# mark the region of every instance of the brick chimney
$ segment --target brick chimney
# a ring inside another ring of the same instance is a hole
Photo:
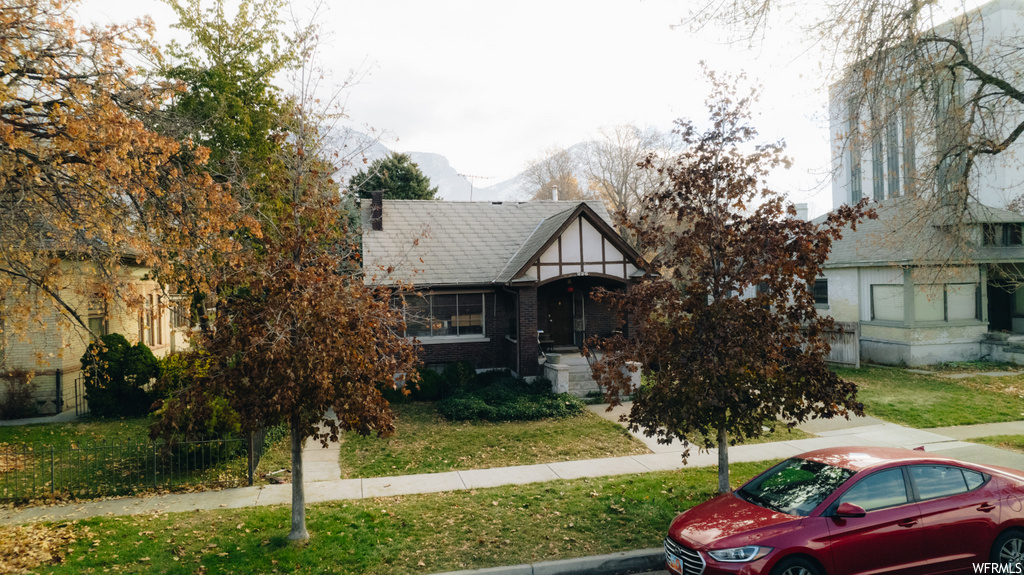
[[[373,191],[371,194],[371,229],[374,231],[382,231],[383,227],[383,191]]]

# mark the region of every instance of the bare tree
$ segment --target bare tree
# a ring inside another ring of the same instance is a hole
[[[1013,207],[1024,176],[1013,169],[1023,148],[1019,138],[1024,131],[1024,66],[1019,56],[1024,46],[1024,12],[1018,2],[996,0],[977,8],[965,0],[942,2],[919,0],[705,0],[692,6],[687,24],[699,27],[712,22],[728,25],[745,40],[756,43],[782,25],[803,27],[800,36],[821,55],[821,64],[832,87],[830,93],[837,180],[846,187],[846,202],[854,203],[864,196],[878,200],[908,196],[897,224],[883,241],[920,243],[940,228],[942,241],[922,251],[920,263],[936,264],[935,269],[967,263],[989,222],[984,217],[992,212],[978,204]]]
[[[582,200],[591,198],[579,185],[577,174],[582,168],[581,163],[571,150],[556,147],[552,147],[544,151],[541,158],[530,163],[524,173],[526,189],[530,201],[553,199],[553,190],[557,187],[557,197],[561,200]]]
[[[644,170],[639,167],[649,156],[673,148],[673,138],[653,128],[642,129],[633,125],[620,125],[601,129],[598,138],[589,144],[584,169],[591,192],[604,201],[609,211],[629,218],[634,215],[641,199],[660,185],[662,178],[655,170]]]

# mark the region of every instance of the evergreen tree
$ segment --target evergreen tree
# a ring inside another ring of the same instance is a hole
[[[384,191],[384,199],[393,199],[432,200],[438,191],[437,187],[430,187],[430,180],[420,170],[407,154],[393,153],[386,157],[373,161],[366,170],[361,170],[349,180],[349,191],[367,199],[373,191]]]

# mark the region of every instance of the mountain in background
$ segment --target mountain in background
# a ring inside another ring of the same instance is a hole
[[[486,187],[479,187],[458,173],[445,156],[435,152],[405,152],[438,189],[437,197],[446,201],[469,201],[472,192],[472,201],[510,201],[527,199],[523,189],[525,185],[525,178],[523,172],[512,178]],[[360,170],[364,169],[375,160],[386,156],[393,151],[374,137],[358,131],[345,128],[327,138],[327,147],[337,153],[342,166],[335,175],[338,181],[345,183]]]

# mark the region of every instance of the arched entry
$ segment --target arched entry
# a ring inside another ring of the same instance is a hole
[[[557,350],[580,349],[587,337],[594,335],[609,335],[619,327],[620,322],[616,314],[604,302],[598,302],[590,296],[597,287],[608,289],[625,289],[625,283],[613,279],[582,276],[573,276],[554,279],[538,287],[538,328],[541,332],[540,337],[541,344],[545,351]]]

